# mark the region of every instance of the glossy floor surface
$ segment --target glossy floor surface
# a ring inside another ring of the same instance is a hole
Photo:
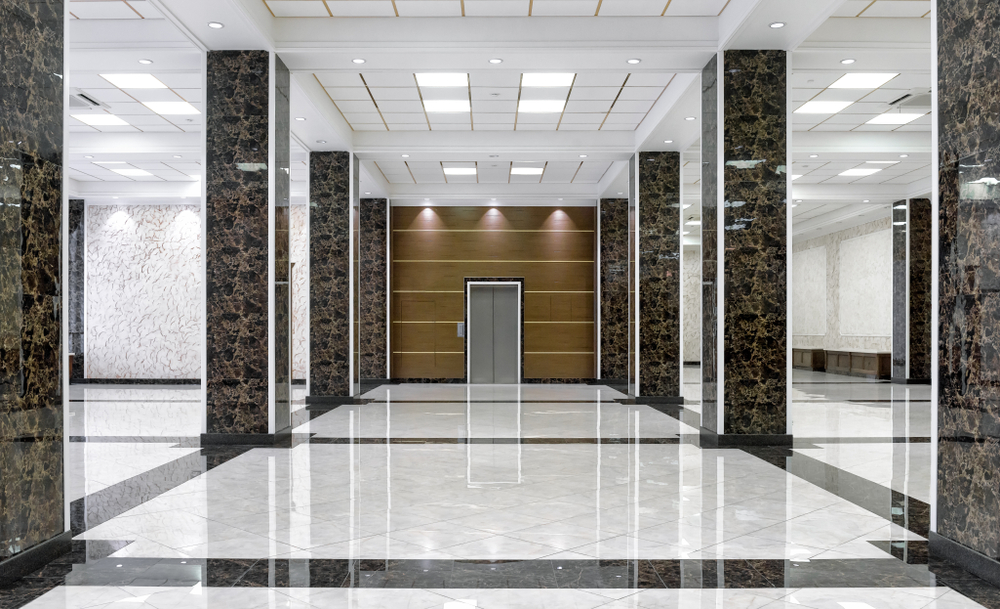
[[[796,371],[791,420],[793,448],[710,449],[699,446],[698,369],[685,370],[685,406],[646,405],[606,387],[577,385],[468,386],[460,385],[385,385],[364,395],[371,402],[306,411],[303,388],[297,391],[292,438],[277,447],[200,447],[201,418],[197,387],[73,387],[67,460],[75,552],[0,592],[0,607],[62,608],[111,607],[395,607],[466,609],[473,607],[802,607],[842,609],[1000,607],[1000,592],[959,569],[929,557],[926,546],[932,493],[929,388]]]

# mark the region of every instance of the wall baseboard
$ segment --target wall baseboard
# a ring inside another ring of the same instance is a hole
[[[792,446],[794,437],[790,434],[719,434],[702,426],[700,430],[700,442],[702,448],[717,448],[751,446]]]
[[[303,385],[303,386],[307,384],[307,380],[305,379],[293,379],[291,382],[292,385]]]
[[[132,385],[201,385],[201,379],[108,379],[84,378],[82,379],[70,379],[70,385],[121,385],[125,384]]]
[[[981,553],[930,530],[928,537],[930,555],[943,558],[995,586],[1000,586],[1000,562]]]
[[[683,364],[685,366],[699,366],[701,365],[701,361],[684,361]]]
[[[638,404],[648,403],[651,404],[674,404],[683,405],[685,402],[684,398],[680,396],[637,396],[634,401]]]
[[[6,585],[36,571],[55,559],[70,551],[73,537],[72,531],[66,531],[48,540],[34,546],[0,563],[0,585]]]
[[[927,385],[931,384],[930,379],[912,379],[904,377],[892,377],[890,381],[894,384],[919,385]]]

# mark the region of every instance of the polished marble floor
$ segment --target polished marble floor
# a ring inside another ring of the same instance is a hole
[[[74,386],[69,416],[68,475],[75,551],[0,593],[0,607],[62,608],[109,607],[395,607],[466,609],[474,607],[801,607],[846,609],[1000,607],[1000,592],[957,568],[928,556],[926,545],[932,492],[929,389],[796,370],[791,416],[795,445],[790,448],[707,449],[699,445],[698,369],[685,369],[684,406],[647,405],[606,387],[581,385],[466,386],[462,385],[385,385],[365,394],[367,403],[306,411],[303,388],[297,388],[292,437],[276,447],[199,447],[202,419],[197,387]]]

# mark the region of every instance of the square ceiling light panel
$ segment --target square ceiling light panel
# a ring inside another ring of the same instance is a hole
[[[96,113],[92,114],[75,114],[70,116],[90,126],[127,126],[130,124],[115,115],[104,113]]]
[[[100,76],[116,87],[123,89],[165,89],[167,86],[151,74],[126,73],[128,74],[101,74]]]
[[[874,168],[856,168],[852,169],[849,169],[839,174],[840,176],[851,177],[863,177],[873,175],[883,170],[882,169]]]
[[[420,87],[468,87],[468,73],[416,73],[415,75],[417,82]]]
[[[924,114],[908,113],[887,113],[874,117],[865,124],[878,125],[905,125],[925,115]]]
[[[811,101],[804,104],[794,111],[794,113],[801,114],[835,114],[842,111],[854,103],[847,101]]]
[[[576,73],[523,73],[521,81],[521,87],[568,87],[573,85]]]
[[[877,89],[896,77],[899,73],[848,73],[830,85],[830,89]]]

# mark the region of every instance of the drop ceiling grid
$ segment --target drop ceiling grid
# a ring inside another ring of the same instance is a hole
[[[200,180],[201,168],[200,162],[174,159],[118,161],[117,156],[112,160],[101,159],[99,154],[93,159],[73,159],[67,164],[74,175],[74,179],[81,179],[79,175],[86,176],[81,181],[118,182],[192,182]],[[111,167],[127,169],[141,169],[153,174],[149,176],[123,176],[112,171]]]
[[[732,0],[261,0],[273,17],[280,18],[383,17],[544,17],[548,16],[667,17],[719,17],[726,9]]]
[[[851,105],[839,112],[828,115],[793,113],[793,124],[796,131],[896,131],[908,126],[908,130],[931,131],[929,113],[906,125],[867,125],[868,121],[891,110],[889,103],[907,94],[913,89],[926,87],[930,91],[929,74],[901,73],[880,87],[872,89],[835,89],[829,88],[840,78],[855,71],[846,71],[841,72],[799,73],[793,75],[793,99],[797,109],[811,101],[852,101]],[[823,85],[816,88],[816,79]]]
[[[164,89],[124,89],[116,86],[96,73],[71,73],[69,79],[72,94],[76,90],[110,106],[110,114],[120,118],[130,124],[115,126],[90,126],[74,118],[69,126],[71,132],[155,132],[192,133],[201,131],[201,120],[195,116],[173,115],[169,118],[150,109],[142,102],[175,101],[186,101],[202,112],[202,93],[199,83],[199,74],[191,72],[159,72],[136,69],[134,73],[151,74],[168,87]],[[95,114],[99,111],[71,108],[69,114]]]
[[[149,2],[145,0],[70,0],[69,13],[74,20],[89,20],[93,19],[112,20],[123,20],[164,19],[163,15]]]
[[[834,13],[833,18],[895,18],[902,19],[929,18],[931,9],[931,0],[848,0]]]

